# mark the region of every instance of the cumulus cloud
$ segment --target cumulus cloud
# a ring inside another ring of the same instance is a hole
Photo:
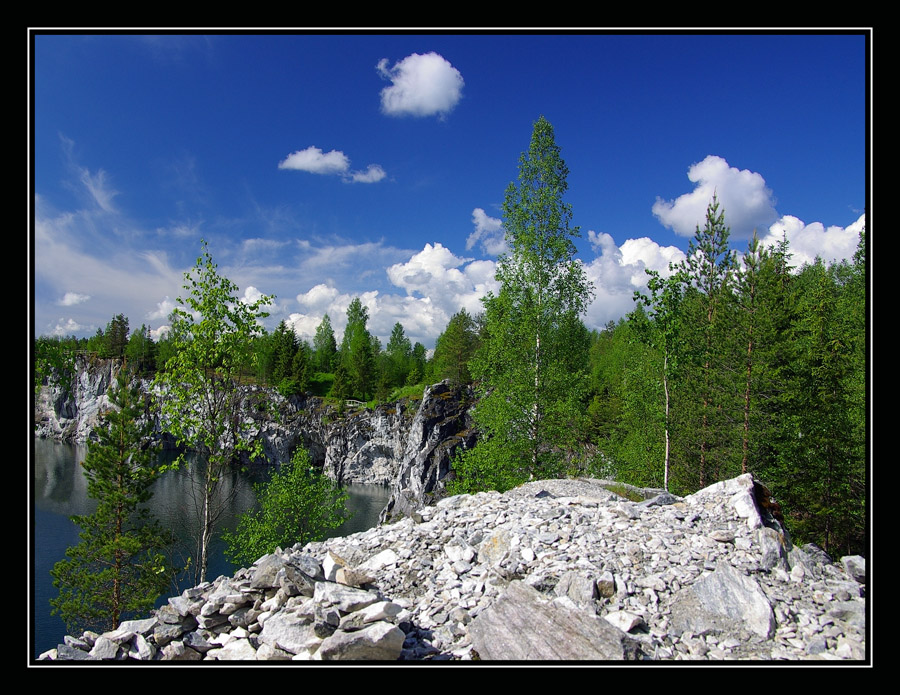
[[[388,277],[394,285],[405,290],[408,296],[419,296],[430,299],[434,310],[447,320],[462,307],[472,314],[481,312],[480,298],[490,291],[496,292],[500,289],[494,278],[496,264],[492,261],[475,261],[457,256],[440,243],[425,245],[423,250],[413,255],[408,262],[392,265],[387,271]]]
[[[63,337],[76,334],[80,331],[89,330],[93,330],[94,327],[90,325],[82,325],[70,318],[69,319],[59,318],[55,326],[49,331],[50,336]]]
[[[585,265],[585,274],[594,287],[594,299],[586,310],[585,323],[589,328],[600,329],[610,320],[617,320],[632,310],[634,305],[634,291],[646,291],[647,278],[646,270],[656,270],[665,278],[670,274],[669,264],[683,261],[686,255],[675,246],[662,247],[647,237],[626,240],[621,247],[617,246],[612,236],[607,233],[588,231],[588,240],[598,256]]]
[[[473,314],[482,311],[480,299],[488,292],[499,290],[494,279],[495,263],[491,261],[474,260],[458,256],[439,243],[428,244],[422,250],[406,256],[406,260],[390,264],[386,271],[388,281],[403,292],[377,290],[355,293],[343,290],[344,282],[321,282],[295,296],[300,311],[291,314],[288,320],[299,337],[310,340],[326,312],[330,318],[339,341],[346,324],[346,311],[353,298],[358,296],[369,313],[368,329],[386,344],[395,323],[400,322],[410,340],[432,347],[452,315],[463,308]],[[342,249],[332,249],[328,255],[333,258],[343,257]],[[358,249],[352,256],[359,257]]]
[[[90,299],[90,295],[81,294],[74,292],[66,292],[62,299],[57,302],[60,306],[72,306],[86,302]]]
[[[304,306],[309,310],[320,315],[324,315],[331,306],[339,294],[338,290],[334,287],[323,284],[318,284],[305,293],[298,294],[296,298],[298,303]]]
[[[791,255],[790,264],[798,269],[804,264],[814,262],[818,255],[824,262],[829,263],[846,259],[851,259],[857,248],[859,241],[859,234],[865,224],[865,215],[861,215],[856,221],[846,227],[834,226],[825,227],[820,221],[806,224],[795,216],[785,215],[770,226],[767,233],[759,240],[763,246],[774,246],[782,240],[783,236],[787,238]]]
[[[380,181],[386,177],[386,173],[382,167],[376,164],[370,164],[365,171],[356,171],[351,173],[349,177],[352,182],[369,183],[374,183]]]
[[[422,117],[436,115],[444,117],[453,110],[461,98],[464,81],[459,71],[438,53],[430,52],[426,54],[413,54],[396,63],[389,68],[387,58],[380,60],[376,69],[383,78],[392,82],[391,86],[381,89],[381,109],[386,115],[395,116],[409,115]]]
[[[163,325],[156,329],[151,329],[150,332],[151,337],[156,343],[164,339],[171,331],[171,327],[167,325]]]
[[[694,190],[680,196],[672,202],[658,198],[651,209],[661,223],[681,236],[693,237],[698,226],[704,226],[707,207],[715,194],[725,214],[726,224],[730,227],[732,238],[745,239],[750,237],[754,228],[765,228],[777,219],[772,191],[767,187],[764,178],[758,173],[729,166],[726,159],[711,154],[702,161],[691,166],[688,172],[688,179],[696,184]]]
[[[476,243],[480,243],[483,253],[491,255],[500,255],[508,251],[501,219],[491,217],[481,208],[474,208],[472,215],[472,220],[475,230],[468,236],[465,249],[470,250]]]
[[[317,147],[311,146],[303,150],[293,152],[277,165],[279,169],[286,169],[304,171],[311,173],[326,175],[343,174],[349,169],[350,160],[344,153],[336,150],[325,153]]]
[[[175,302],[170,297],[166,296],[163,300],[157,303],[156,309],[147,314],[147,318],[150,320],[167,318],[176,307]]]
[[[258,301],[263,297],[263,293],[253,286],[247,286],[244,291],[244,295],[240,300],[242,303],[250,305]]]
[[[380,181],[386,177],[386,173],[380,165],[370,164],[366,170],[350,171],[350,160],[343,152],[335,150],[325,153],[314,145],[303,150],[293,152],[278,164],[279,169],[297,170],[322,175],[341,175],[345,182],[360,183],[374,183]]]

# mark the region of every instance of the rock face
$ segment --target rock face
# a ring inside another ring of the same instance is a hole
[[[608,490],[609,481],[581,480],[535,481],[509,492],[447,497],[399,522],[262,557],[252,567],[181,593],[147,619],[124,624],[114,633],[68,637],[41,659],[224,660],[274,659],[321,660],[650,661],[691,660],[867,660],[865,570],[861,557],[834,563],[816,546],[795,547],[775,519],[756,503],[750,475],[721,483],[684,498],[647,492],[643,502],[633,503]]]
[[[69,389],[64,389],[57,385],[43,386],[35,401],[35,433],[39,436],[72,441],[83,442],[88,440],[94,428],[98,425],[100,416],[110,408],[110,403],[107,393],[111,385],[115,381],[116,363],[111,360],[91,360],[84,358],[78,358],[78,369]]]
[[[468,387],[451,387],[446,381],[426,388],[421,400],[407,399],[369,409],[352,409],[343,414],[317,397],[285,398],[273,390],[251,387],[245,388],[244,417],[250,428],[252,438],[261,440],[266,458],[272,464],[288,461],[296,446],[304,446],[329,477],[341,484],[361,483],[391,486],[392,495],[382,516],[383,520],[399,518],[444,495],[444,479],[449,473],[452,456],[459,447],[472,447],[477,439],[467,410],[473,395]],[[44,386],[35,403],[35,429],[37,436],[85,442],[109,406],[107,392],[114,378],[116,364],[110,360],[91,362],[81,360],[72,388],[66,391],[55,385]],[[147,418],[153,418],[160,439],[169,444],[164,422],[148,411]],[[262,400],[266,401],[270,410],[255,407]],[[147,392],[150,383],[143,380],[142,386]]]

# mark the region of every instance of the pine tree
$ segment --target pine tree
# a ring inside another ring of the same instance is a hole
[[[68,549],[64,560],[58,561],[51,572],[60,596],[51,600],[52,612],[60,614],[71,634],[76,635],[87,629],[104,632],[116,628],[123,619],[146,614],[153,606],[156,598],[166,590],[175,572],[165,553],[172,539],[151,516],[146,505],[151,496],[150,488],[159,471],[153,461],[153,451],[147,446],[153,423],[148,419],[139,424],[144,411],[139,389],[128,387],[126,369],[120,369],[109,396],[113,409],[104,415],[101,426],[95,430],[98,440],[90,443],[83,465],[89,497],[98,501],[94,514],[71,517],[81,529],[79,544]]]
[[[582,412],[588,343],[572,344],[571,337],[587,333],[576,330],[592,290],[581,265],[574,258],[574,238],[580,235],[577,228],[571,226],[572,208],[563,201],[568,171],[555,142],[552,125],[542,117],[534,125],[530,148],[520,159],[519,183],[508,186],[504,203],[504,228],[510,253],[499,257],[496,278],[501,286],[499,294],[485,297],[485,338],[471,365],[480,399],[473,414],[484,436],[475,448],[463,453],[454,466],[457,478],[451,486],[458,493],[483,489],[506,490],[531,478],[553,477],[561,472],[564,449],[570,446]]]

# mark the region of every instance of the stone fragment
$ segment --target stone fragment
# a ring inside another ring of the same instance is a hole
[[[643,618],[637,614],[626,611],[614,611],[604,615],[603,618],[615,627],[626,633],[644,624]]]
[[[680,591],[672,606],[672,622],[676,635],[688,631],[699,634],[743,627],[766,640],[773,636],[775,628],[775,619],[772,606],[755,580],[739,573],[727,562],[720,561],[713,572],[699,579],[690,586]]]
[[[336,660],[396,661],[400,656],[405,638],[404,632],[394,625],[383,622],[375,622],[360,630],[351,632],[337,631],[331,636],[323,640],[313,658],[329,661]]]
[[[638,658],[639,646],[607,622],[582,610],[572,610],[548,601],[536,590],[521,581],[512,581],[504,594],[479,615],[468,625],[473,647],[482,660],[631,660]]]
[[[258,637],[260,642],[264,643],[293,654],[309,651],[315,651],[322,640],[316,634],[313,622],[292,612],[281,611],[272,615],[266,622]]]
[[[845,556],[841,558],[841,563],[848,575],[855,581],[861,584],[866,584],[866,563],[865,558],[857,555],[852,556]]]

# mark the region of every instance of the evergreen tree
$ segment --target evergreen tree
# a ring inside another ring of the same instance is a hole
[[[391,386],[400,386],[405,384],[411,367],[412,345],[401,324],[397,322],[394,326],[386,348],[386,383]]]
[[[292,378],[294,357],[298,349],[298,341],[293,328],[288,326],[286,322],[282,320],[271,337],[272,347],[272,372],[271,381],[278,388],[285,380]]]
[[[828,552],[857,553],[865,544],[865,466],[864,439],[860,439],[862,418],[852,384],[858,377],[858,358],[854,355],[853,344],[860,339],[855,331],[847,332],[847,319],[840,314],[848,308],[842,300],[843,288],[836,280],[836,269],[829,270],[818,258],[815,263],[804,267],[797,277],[797,312],[788,344],[790,361],[781,372],[783,387],[779,400],[781,433],[773,464],[767,471],[794,534],[799,540],[815,542]],[[858,330],[860,318],[850,318]]]
[[[410,369],[406,379],[406,385],[413,386],[422,383],[424,378],[427,358],[427,351],[422,343],[416,342],[413,346],[410,361]]]
[[[678,432],[682,442],[682,460],[681,481],[686,489],[698,489],[737,472],[729,466],[735,451],[735,430],[729,426],[734,421],[736,405],[734,384],[730,382],[736,373],[734,362],[737,349],[734,345],[732,287],[735,271],[735,255],[728,247],[729,230],[715,195],[707,209],[704,228],[697,227],[695,237],[689,244],[687,258],[680,268],[686,281],[681,335],[683,352],[684,377],[680,391],[681,405],[677,410],[682,422]]]
[[[455,384],[465,384],[470,382],[471,378],[468,363],[473,356],[477,347],[478,341],[474,320],[464,308],[451,317],[445,330],[437,339],[434,355],[435,370],[434,375],[437,380],[449,379]]]
[[[104,415],[100,427],[95,430],[97,441],[89,443],[87,455],[82,465],[87,479],[87,495],[98,502],[94,514],[71,517],[81,529],[79,544],[68,549],[64,560],[57,562],[51,572],[59,597],[51,600],[52,612],[60,614],[71,634],[76,635],[87,629],[102,632],[115,629],[123,619],[145,615],[152,608],[157,597],[166,590],[175,572],[165,553],[172,539],[151,516],[145,505],[151,496],[150,487],[159,472],[153,461],[153,451],[146,446],[152,431],[152,421],[148,418],[141,425],[139,419],[146,413],[138,388],[129,388],[125,369],[120,369],[109,396],[113,409]]]
[[[104,340],[101,356],[107,358],[120,358],[124,356],[125,350],[128,343],[129,325],[128,318],[122,314],[118,314],[112,318],[107,325],[105,333],[103,334]]]
[[[352,300],[347,311],[347,322],[341,346],[340,363],[343,368],[347,379],[346,384],[350,397],[365,401],[373,394],[377,378],[375,358],[377,351],[373,349],[372,337],[367,329],[368,311],[357,297]]]
[[[146,373],[155,371],[156,365],[156,345],[153,341],[151,336],[149,327],[142,324],[140,329],[134,331],[128,341],[124,354],[132,368],[141,373]]]
[[[462,454],[454,464],[456,478],[451,488],[458,493],[486,489],[506,490],[531,478],[553,477],[562,471],[563,450],[569,446],[581,415],[587,359],[586,344],[575,348],[568,339],[572,337],[592,291],[581,264],[574,259],[575,246],[572,240],[580,234],[571,224],[572,210],[563,200],[568,170],[560,155],[551,124],[542,117],[534,125],[530,148],[520,159],[519,183],[508,186],[504,203],[504,226],[510,253],[499,257],[496,277],[501,287],[499,294],[485,297],[485,337],[470,366],[480,399],[473,412],[483,436],[477,447]]]
[[[337,346],[332,325],[329,315],[326,313],[316,330],[313,341],[313,351],[314,355],[313,362],[314,369],[319,372],[331,373],[334,368],[334,361],[337,350]]]
[[[203,251],[194,268],[185,274],[186,298],[178,297],[179,307],[173,312],[172,323],[175,348],[164,372],[158,373],[154,383],[165,425],[181,446],[199,452],[203,457],[201,490],[199,495],[196,579],[205,582],[210,542],[225,506],[217,494],[224,474],[232,463],[242,454],[255,458],[262,455],[262,442],[249,438],[252,426],[240,413],[245,394],[239,387],[246,365],[253,360],[253,343],[261,334],[259,320],[269,315],[261,309],[273,300],[267,295],[252,303],[242,302],[237,295],[238,287],[218,272],[204,242]],[[184,463],[183,455],[176,460],[176,466]]]

